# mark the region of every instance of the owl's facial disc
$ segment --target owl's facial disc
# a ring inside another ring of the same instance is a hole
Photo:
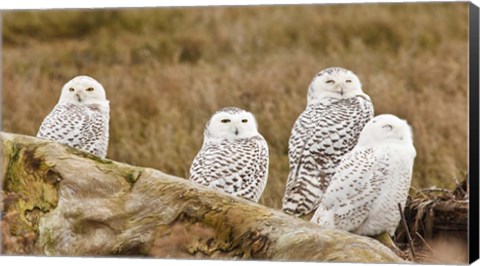
[[[248,138],[259,134],[257,130],[255,119],[251,113],[244,111],[242,112],[236,113],[220,112],[215,114],[211,119],[209,124],[207,128],[208,136],[217,139],[227,139],[232,140],[237,139]]]
[[[106,99],[105,91],[102,85],[92,78],[85,76],[78,76],[66,83],[62,89],[62,93],[60,97],[60,102],[67,102],[79,104],[105,103]]]
[[[406,121],[399,118],[395,116],[388,114],[384,114],[373,118],[370,122],[366,124],[361,134],[359,139],[359,143],[367,142],[371,143],[386,142],[412,142],[412,135],[411,128]]]
[[[352,72],[348,70],[339,68],[332,68],[320,72],[313,80],[310,85],[308,96],[309,102],[314,102],[323,98],[337,98],[341,99],[354,97],[355,96],[364,94],[362,90],[360,81],[356,75]]]
[[[403,121],[394,121],[396,122],[392,123],[387,122],[383,123],[382,128],[384,134],[387,139],[398,140],[403,141],[404,139],[409,137],[409,126]]]
[[[325,91],[340,94],[340,96],[347,96],[351,94],[351,92],[355,92],[359,89],[361,89],[360,83],[357,77],[350,72],[342,72],[340,73],[327,74],[318,78],[320,80],[316,83]],[[320,84],[323,82],[325,84]]]

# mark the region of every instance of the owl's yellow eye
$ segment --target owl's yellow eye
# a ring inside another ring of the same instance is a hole
[[[249,121],[247,119],[243,119],[242,122],[243,123],[247,123]]]
[[[72,92],[76,89],[73,88],[69,88],[69,91]]]
[[[333,84],[336,82],[333,80],[327,80],[326,83],[329,84]]]
[[[228,123],[232,120],[228,119],[222,119],[221,122],[224,123]]]
[[[346,83],[351,83],[353,81],[350,80],[346,80]]]
[[[90,87],[85,90],[89,92],[90,92],[94,90],[94,88]]]

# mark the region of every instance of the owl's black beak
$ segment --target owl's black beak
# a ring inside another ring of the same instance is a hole
[[[345,95],[344,94],[344,89],[342,86],[340,92],[341,96]]]
[[[238,127],[237,129],[236,127],[234,132],[236,136],[237,134],[238,136],[239,132]]]
[[[78,101],[81,102],[82,100],[82,99],[79,93],[76,93],[75,95]]]

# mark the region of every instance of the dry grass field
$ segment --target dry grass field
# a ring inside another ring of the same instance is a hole
[[[287,146],[291,128],[296,118],[305,109],[307,87],[315,74],[326,67],[339,66],[351,69],[361,78],[365,91],[373,100],[376,114],[391,113],[406,119],[413,127],[417,152],[412,187],[419,188],[433,186],[454,188],[456,179],[464,180],[467,167],[467,69],[468,3],[382,4],[175,8],[86,11],[3,12],[2,83],[2,131],[35,135],[43,119],[57,102],[62,85],[75,75],[84,74],[94,77],[104,85],[111,107],[109,159],[155,168],[176,176],[187,177],[190,164],[202,144],[204,124],[217,109],[226,106],[236,106],[253,112],[258,120],[259,130],[270,144],[270,178],[260,203],[279,209],[288,171]]]

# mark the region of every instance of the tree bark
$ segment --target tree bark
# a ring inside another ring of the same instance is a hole
[[[396,263],[404,262],[389,249],[373,239],[352,234],[338,230],[327,230],[317,225],[285,214],[279,211],[192,183],[185,179],[168,175],[154,169],[142,168],[99,158],[87,153],[53,142],[15,134],[1,133],[3,153],[2,166],[2,254],[20,254],[66,256],[141,256],[168,258],[246,259],[358,262],[387,262]]]

